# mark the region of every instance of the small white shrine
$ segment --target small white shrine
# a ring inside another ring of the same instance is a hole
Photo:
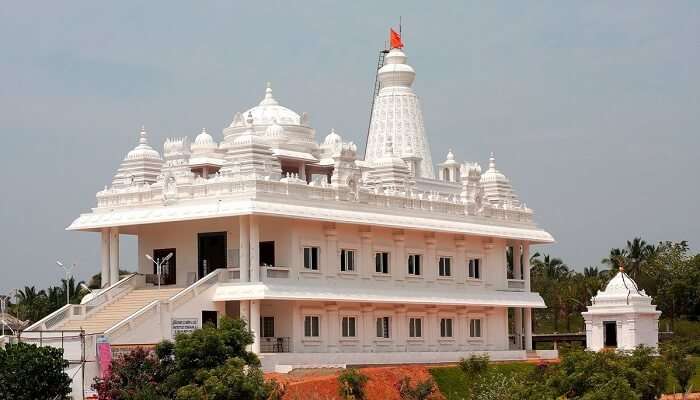
[[[592,305],[588,307],[588,311],[582,313],[586,327],[587,349],[595,351],[610,348],[615,349],[630,350],[641,345],[656,348],[658,344],[658,320],[661,313],[651,302],[651,298],[643,290],[639,290],[637,284],[621,269],[609,282],[604,291],[598,291],[597,295],[592,298]]]

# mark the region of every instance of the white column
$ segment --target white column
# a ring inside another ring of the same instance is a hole
[[[239,217],[239,260],[240,282],[246,282],[250,281],[250,262],[249,223],[249,218],[246,214]]]
[[[531,289],[530,264],[529,259],[530,257],[529,244],[523,242],[523,270],[525,285],[525,291],[529,292]]]
[[[457,283],[465,283],[467,276],[467,272],[468,266],[466,254],[466,246],[464,238],[462,236],[458,236],[455,240],[456,254],[453,267],[453,274]],[[482,275],[484,267],[482,264]]]
[[[467,350],[468,348],[469,331],[468,320],[468,314],[466,308],[459,308],[457,311],[457,319],[456,323],[457,327],[457,342],[459,350]]]
[[[425,330],[423,333],[426,339],[426,342],[428,347],[428,351],[437,351],[438,346],[439,326],[439,322],[437,318],[438,309],[433,307],[427,309],[427,318]]]
[[[400,306],[396,308],[395,316],[396,314],[396,337],[395,346],[397,351],[407,351],[408,328],[407,311],[407,306]]]
[[[239,310],[240,310],[239,314],[239,318],[246,323],[247,329],[250,330],[250,301],[248,300],[242,300],[240,301],[239,302]]]
[[[325,265],[321,265],[321,272],[324,274],[329,274],[333,275],[337,274],[340,270],[337,241],[337,231],[334,224],[331,226],[327,226],[324,231],[326,238]]]
[[[529,351],[533,350],[532,345],[532,314],[531,316],[532,308],[525,308],[524,311],[525,336],[525,349]]]
[[[110,268],[110,274],[109,285],[114,285],[119,279],[119,228],[114,227],[110,228],[109,235],[109,246]]]
[[[253,335],[254,342],[252,345],[252,352],[258,354],[260,353],[260,304],[261,300],[250,300],[250,320],[251,332]]]
[[[520,257],[521,253],[521,242],[517,241],[513,245],[513,275],[514,279],[524,279],[523,271],[521,267]]]
[[[392,269],[391,274],[395,279],[400,280],[404,280],[408,272],[407,268],[407,264],[405,250],[405,236],[402,231],[394,232],[394,250],[390,261]]]
[[[372,352],[373,350],[374,339],[376,335],[376,322],[374,319],[374,307],[370,306],[363,306],[361,310],[362,310],[362,319],[363,323],[362,336],[363,352]]]
[[[291,301],[292,313],[292,335],[291,339],[292,345],[291,352],[301,352],[302,348],[303,348],[301,340],[304,334],[303,329],[303,322],[301,313],[299,303],[295,301]]]
[[[426,253],[424,263],[424,269],[423,273],[427,281],[434,281],[439,274],[438,269],[438,263],[436,251],[436,238],[433,236],[425,236],[426,249]]]
[[[513,308],[514,314],[514,319],[513,321],[514,325],[514,329],[515,343],[518,349],[523,349],[522,343],[523,339],[523,313],[522,308],[515,307],[517,308]]]
[[[258,217],[254,215],[250,215],[249,219],[250,227],[250,234],[249,239],[250,243],[249,247],[250,263],[250,282],[260,282],[260,272],[259,249],[259,224]]]
[[[365,279],[370,279],[372,275],[375,271],[375,263],[373,251],[372,246],[372,231],[360,231],[361,239],[361,243],[360,256],[361,260],[359,270],[361,277]]]
[[[326,307],[326,332],[327,352],[331,353],[339,351],[338,344],[340,334],[339,331],[340,324],[339,317],[339,311],[337,305],[330,305]]]
[[[110,245],[109,228],[102,228],[101,231],[101,288],[109,287],[110,279]]]
[[[305,166],[305,162],[301,161],[299,164],[299,179],[304,180],[306,180],[306,173]]]

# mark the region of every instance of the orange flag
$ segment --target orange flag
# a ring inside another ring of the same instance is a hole
[[[396,48],[402,49],[404,46],[402,42],[400,34],[396,32],[392,29],[390,27],[390,47],[391,49]]]

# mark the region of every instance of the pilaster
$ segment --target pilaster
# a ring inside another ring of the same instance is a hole
[[[339,264],[337,230],[335,224],[331,224],[324,227],[324,232],[326,240],[325,262],[320,266],[321,272],[325,274],[336,274],[340,269]]]
[[[250,243],[249,238],[250,238],[249,215],[243,215],[238,218],[239,222],[239,264],[240,282],[250,282]]]
[[[339,315],[339,310],[338,305],[334,304],[330,305],[326,305],[325,309],[326,313],[326,325],[327,323],[326,329],[327,335],[326,339],[327,343],[327,351],[331,353],[340,351],[338,345],[340,334],[339,330],[340,326]]]
[[[438,263],[436,251],[436,245],[437,241],[434,235],[426,235],[425,240],[426,249],[426,253],[424,263],[424,269],[423,273],[427,281],[433,282],[439,274],[438,269]]]
[[[259,217],[254,215],[250,215],[249,220],[250,228],[249,230],[250,234],[249,238],[250,244],[249,248],[250,256],[250,282],[260,282],[260,272],[259,249],[259,237],[260,233],[259,228]]]
[[[360,231],[361,242],[361,246],[360,253],[361,261],[359,267],[359,271],[362,278],[366,279],[370,279],[375,270],[374,255],[372,249],[372,233],[369,227],[364,230]]]
[[[397,280],[404,280],[407,274],[407,270],[405,248],[405,236],[402,230],[398,230],[393,233],[394,245],[394,251],[391,257],[391,275]]]
[[[468,263],[466,257],[466,242],[463,236],[459,235],[455,237],[455,242],[456,256],[454,261],[453,270],[453,274],[457,283],[464,283],[467,277]]]

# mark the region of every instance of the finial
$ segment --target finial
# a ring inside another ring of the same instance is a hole
[[[494,152],[492,152],[490,153],[489,164],[489,168],[491,169],[495,169],[495,157]]]
[[[271,82],[268,81],[266,87],[266,98],[272,98],[272,93]]]
[[[143,124],[140,131],[140,136],[139,143],[142,144],[147,144],[147,133]]]
[[[619,272],[623,273],[624,271],[624,266],[620,266],[619,268]]]
[[[201,133],[204,134],[206,134],[207,133],[206,128],[202,128],[202,129]]]

